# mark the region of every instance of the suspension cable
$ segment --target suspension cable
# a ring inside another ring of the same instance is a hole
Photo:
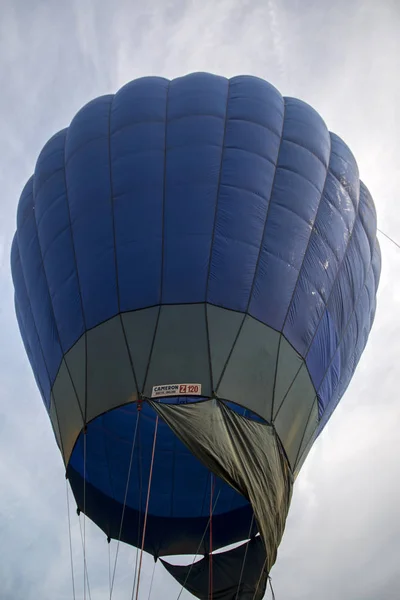
[[[83,477],[83,512],[84,513],[83,520],[83,547],[84,569],[84,600],[86,600],[86,590],[87,574],[86,551],[86,453],[87,449],[86,444],[86,439],[87,429],[85,424],[84,431],[84,436],[83,440],[84,450],[83,448],[84,454]]]
[[[150,587],[148,596],[148,600],[150,600],[151,596],[154,579],[157,562],[155,560],[154,563],[151,580],[150,585]]]
[[[267,563],[267,556],[265,559],[262,567],[260,573],[255,590],[253,597],[253,600],[255,600],[257,595],[258,589],[261,582],[262,576]]]
[[[249,546],[248,542],[246,548],[244,555],[241,568],[240,577],[239,581],[236,595],[235,600],[239,600],[239,596],[240,588],[242,581],[244,570],[246,560]],[[255,517],[254,513],[253,513],[251,521],[248,535],[248,539],[250,539]]]
[[[124,501],[122,511],[118,538],[115,558],[111,583],[110,590],[110,600],[112,599],[112,595],[114,586],[116,570],[118,556],[120,544],[122,533],[123,523],[130,481],[134,452],[135,448],[140,416],[141,412],[138,405],[138,409],[136,422],[134,432],[131,451],[129,466],[126,485],[124,497]]]
[[[209,511],[210,516],[209,535],[209,600],[212,600],[213,594],[213,559],[212,552],[213,548],[212,529],[213,505],[214,480],[214,475],[211,471],[210,484],[210,513]]]
[[[272,600],[275,600],[275,596],[272,584],[272,580],[270,576],[268,576],[268,578],[270,586],[272,596]]]
[[[91,600],[91,594],[89,580],[88,572],[87,567],[86,559],[84,556],[84,568],[86,576],[86,581],[85,592],[86,594],[86,589],[87,587],[89,598],[89,600]],[[84,549],[84,540],[82,528],[82,525],[80,517],[80,512],[78,508],[79,523],[81,539],[82,547],[83,551]]]
[[[135,567],[135,571],[132,589],[131,600],[134,600],[134,596],[136,585],[138,569],[139,552],[139,548],[140,540],[139,540],[136,548]],[[139,510],[139,514],[140,516],[140,512]],[[139,531],[140,533],[140,528]]]
[[[144,519],[142,540],[137,581],[136,596],[136,600],[138,600],[139,594],[141,571],[146,531],[148,512],[153,471],[155,452],[156,442],[158,426],[159,418],[157,413],[155,424],[152,453],[151,461],[147,494],[145,513]]]
[[[396,246],[400,249],[400,244],[395,241],[394,239],[384,232],[381,229],[377,228],[377,231],[387,238],[390,241]]]
[[[141,438],[141,431],[139,427],[138,434],[138,460],[139,482],[139,496],[138,519],[138,531],[136,547],[135,554],[135,567],[133,583],[132,587],[131,600],[134,600],[134,597],[136,586],[138,569],[139,551],[141,535],[141,519],[142,507],[143,485],[142,453]],[[138,410],[140,410],[139,405],[141,408],[141,404],[138,404]]]
[[[111,584],[111,554],[110,543],[111,541],[109,537],[107,538],[108,552],[108,566],[109,584],[109,591],[110,597],[112,593]]]
[[[73,600],[76,600],[75,585],[74,569],[73,558],[72,544],[71,525],[70,511],[69,498],[68,481],[66,478],[66,494],[67,510],[68,518],[69,538],[70,558],[71,568],[72,584],[73,596]]]
[[[191,572],[193,567],[195,563],[196,558],[199,554],[200,553],[200,549],[204,541],[208,528],[210,524],[210,518],[209,518],[204,530],[203,534],[200,540],[197,550],[184,581],[184,582],[181,587],[180,591],[178,595],[177,600],[179,600],[182,594]],[[220,495],[221,493],[221,488],[220,488],[213,506],[213,512],[214,512]]]

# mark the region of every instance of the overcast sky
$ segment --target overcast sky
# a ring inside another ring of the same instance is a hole
[[[172,78],[192,71],[205,70],[228,76],[246,73],[266,78],[284,94],[298,97],[316,107],[328,125],[350,145],[358,161],[360,173],[376,201],[379,227],[400,242],[400,0],[135,0],[0,0],[0,332],[0,598],[4,600],[72,600],[64,467],[20,340],[13,309],[9,254],[19,194],[45,141],[56,131],[66,126],[82,104],[101,94],[113,92],[134,77],[153,74]],[[400,317],[400,250],[380,235],[383,265],[376,320],[368,345],[349,390],[310,455],[296,483],[290,516],[272,575],[277,600],[398,600],[400,596],[400,400],[399,395]],[[89,575],[92,600],[109,599],[107,541],[87,522]],[[120,547],[113,600],[131,598],[133,550]],[[176,598],[181,588],[157,565],[151,599]],[[82,598],[83,571],[78,517],[71,505],[77,598]],[[145,559],[141,598],[147,598],[153,561]]]

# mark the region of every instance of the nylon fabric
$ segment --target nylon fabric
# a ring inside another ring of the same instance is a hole
[[[228,551],[212,554],[213,574],[213,600],[262,600],[265,595],[268,577],[264,570],[265,558],[265,549],[261,538],[257,536],[248,542]],[[208,586],[209,582],[209,556],[206,557],[188,566],[171,564],[165,560],[161,559],[162,564],[172,576],[192,594],[201,600],[209,600]]]
[[[337,378],[342,381],[338,396],[344,393],[349,377],[341,372],[350,360],[353,373],[367,338],[375,303],[358,317],[360,335],[344,335],[348,315],[354,311],[364,284],[368,295],[374,298],[378,280],[366,276],[373,257],[380,250],[376,243],[376,216],[368,190],[359,180],[356,160],[342,140],[328,131],[320,116],[303,101],[282,97],[273,86],[257,78],[244,76],[227,79],[203,73],[196,73],[171,81],[156,77],[142,78],[125,85],[117,94],[98,98],[81,109],[68,127],[51,138],[40,155],[34,175],[20,198],[17,239],[22,274],[16,277],[17,295],[23,296],[23,276],[31,314],[25,318],[22,330],[47,408],[51,389],[63,355],[85,331],[118,313],[159,304],[205,302],[245,312],[280,331],[306,360],[316,388],[324,378],[329,380],[319,394],[321,416],[327,407]],[[327,362],[338,355],[334,343],[347,345],[326,373]],[[328,348],[320,350],[328,330]]]
[[[170,405],[149,401],[149,403],[177,436],[204,465],[238,492],[248,499],[252,507],[265,546],[267,558],[265,567],[268,574],[276,559],[277,549],[282,537],[292,494],[293,476],[273,428],[266,424],[256,422],[239,415],[215,399],[200,403],[181,405]]]

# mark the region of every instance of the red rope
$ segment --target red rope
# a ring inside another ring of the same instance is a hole
[[[138,576],[136,592],[136,600],[138,600],[140,581],[142,563],[144,547],[145,538],[147,522],[150,494],[154,462],[156,441],[159,418],[157,414],[155,425],[151,462],[149,476],[149,481],[147,495],[144,522],[141,548],[139,565],[138,572]]]
[[[210,537],[209,546],[210,546],[209,551],[209,600],[212,600],[213,596],[213,567],[212,558],[213,560],[212,552],[213,548],[212,543],[213,543],[212,536],[212,527],[213,505],[214,481],[214,476],[211,472],[211,477],[210,500],[210,520],[209,533]]]

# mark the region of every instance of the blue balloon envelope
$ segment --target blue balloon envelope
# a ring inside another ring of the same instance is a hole
[[[346,144],[328,129],[319,115],[303,101],[284,97],[268,82],[247,75],[229,79],[199,72],[172,81],[151,76],[130,82],[114,95],[103,96],[82,107],[69,126],[47,142],[21,195],[11,259],[17,317],[25,347],[57,440],[78,506],[107,534],[160,556],[210,551],[251,537],[251,552],[262,553],[261,572],[268,573],[274,562],[288,512],[293,482],[311,447],[349,385],[374,321],[381,255],[376,237],[376,215],[372,198],[359,177],[356,161]],[[225,566],[231,564],[231,589],[238,589],[237,554],[215,555],[214,584],[228,590],[220,599],[230,598]],[[206,597],[202,575],[196,582],[179,572],[194,594]],[[248,586],[241,597],[256,591],[251,565],[240,574]],[[261,599],[266,578],[256,592]],[[259,531],[263,544],[253,542]]]

